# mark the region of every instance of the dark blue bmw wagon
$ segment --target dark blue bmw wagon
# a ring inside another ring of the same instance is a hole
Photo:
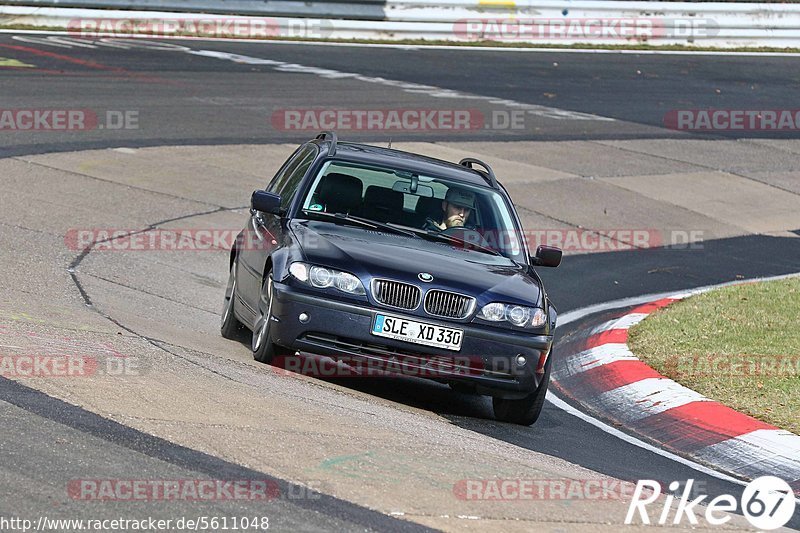
[[[251,330],[254,359],[269,364],[288,354],[311,354],[354,365],[358,362],[390,372],[424,377],[447,383],[457,390],[492,396],[496,419],[526,425],[534,423],[541,412],[549,381],[552,345],[557,316],[534,266],[556,267],[561,261],[560,249],[541,246],[530,256],[513,202],[488,165],[472,157],[453,163],[396,150],[340,141],[334,132],[324,132],[298,148],[265,189],[252,192],[249,222],[237,237],[230,255],[230,271],[222,315],[221,334],[234,339],[243,326]]]

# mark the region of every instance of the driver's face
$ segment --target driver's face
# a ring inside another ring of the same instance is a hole
[[[464,226],[470,215],[471,209],[444,201],[443,201],[442,206],[445,213],[445,218],[444,223],[448,228],[455,227]]]

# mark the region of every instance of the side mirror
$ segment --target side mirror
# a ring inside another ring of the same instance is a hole
[[[534,260],[534,266],[557,267],[559,266],[562,258],[562,250],[556,247],[540,245],[537,248]]]
[[[281,197],[279,195],[261,190],[257,190],[252,193],[251,200],[251,208],[256,211],[278,215],[281,215]]]

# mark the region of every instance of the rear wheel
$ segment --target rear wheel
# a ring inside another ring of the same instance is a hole
[[[541,382],[534,393],[524,398],[520,399],[511,399],[493,398],[493,406],[495,418],[500,421],[528,426],[534,424],[540,416],[545,400],[550,378],[550,360],[546,365],[545,373]]]
[[[267,364],[271,363],[275,357],[277,348],[272,341],[270,332],[273,303],[273,281],[271,271],[267,276],[259,300],[259,308],[258,317],[253,330],[251,347],[254,359],[257,361]]]
[[[221,321],[220,332],[223,337],[229,339],[235,339],[243,326],[236,317],[234,310],[234,302],[236,297],[237,281],[236,276],[238,260],[236,256],[231,265],[228,282],[225,293],[223,308],[221,315]]]

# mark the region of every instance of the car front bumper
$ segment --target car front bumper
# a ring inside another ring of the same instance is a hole
[[[274,343],[297,352],[326,356],[336,359],[366,361],[368,368],[381,369],[447,382],[459,382],[473,388],[477,393],[506,398],[521,398],[534,392],[543,378],[543,366],[552,346],[553,337],[549,335],[531,335],[498,328],[481,328],[469,323],[458,323],[408,315],[395,311],[328,299],[322,294],[311,294],[300,291],[287,284],[275,282],[273,288],[272,322],[270,334]],[[463,330],[463,342],[458,352],[375,336],[370,333],[377,313],[405,317],[409,319]],[[525,357],[526,363],[520,366],[516,361],[520,355]],[[305,321],[299,320],[303,313]]]

